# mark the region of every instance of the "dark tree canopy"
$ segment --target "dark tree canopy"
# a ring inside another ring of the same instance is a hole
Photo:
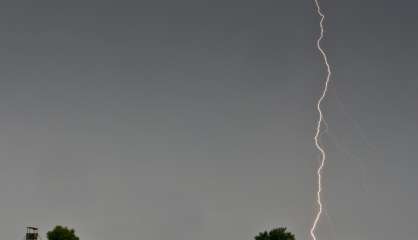
[[[267,232],[267,231],[259,233],[254,239],[257,240],[295,240],[295,236],[292,233],[288,232],[286,228],[277,228]]]
[[[68,229],[67,227],[57,226],[53,229],[54,230],[48,232],[47,235],[48,240],[79,240],[79,237],[76,236],[75,233],[74,229]]]

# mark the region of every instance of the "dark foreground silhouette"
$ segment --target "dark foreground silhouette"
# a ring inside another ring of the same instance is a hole
[[[260,233],[256,236],[255,235],[254,240],[295,240],[295,236],[285,228],[281,227],[283,228],[279,228],[273,229],[269,231],[265,231]],[[74,229],[70,229],[67,227],[60,226],[56,226],[53,230],[48,232],[47,235],[47,239],[50,240],[80,240],[78,236],[76,236],[75,231]]]
[[[53,230],[48,232],[47,235],[48,240],[79,240],[79,236],[78,238],[75,234],[75,230],[74,229],[70,229],[66,227],[58,226],[56,226]]]
[[[277,228],[267,232],[267,231],[259,233],[254,239],[257,240],[295,240],[295,235],[290,232],[288,232],[286,228]]]

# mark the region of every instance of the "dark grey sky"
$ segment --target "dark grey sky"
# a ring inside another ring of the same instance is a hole
[[[319,30],[313,2],[309,0],[249,1],[245,0],[199,1],[3,1],[0,10],[0,162],[0,231],[4,239],[21,239],[25,225],[38,224],[44,232],[57,223],[76,228],[82,240],[132,239],[175,240],[251,239],[258,232],[271,227],[285,225],[301,240],[306,239],[314,213],[315,169],[319,157],[312,143],[316,114],[314,106],[321,89],[325,72],[314,43]],[[329,133],[323,139],[329,154],[324,180],[326,213],[319,227],[320,240],[385,239],[414,239],[418,234],[418,188],[417,109],[418,19],[416,2],[404,0],[323,0],[321,4],[327,16],[325,45],[334,70],[330,94],[325,104]]]

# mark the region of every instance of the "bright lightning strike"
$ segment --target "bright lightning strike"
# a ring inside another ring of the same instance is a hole
[[[322,185],[322,171],[325,165],[326,159],[326,153],[320,143],[320,140],[322,125],[325,124],[324,117],[321,106],[322,102],[326,98],[329,84],[331,76],[331,69],[330,65],[328,61],[327,54],[321,46],[321,42],[324,37],[324,24],[325,16],[322,11],[318,0],[314,0],[316,6],[317,12],[320,17],[320,35],[316,43],[318,49],[322,55],[325,66],[326,66],[327,74],[324,87],[321,95],[318,101],[316,106],[319,116],[316,127],[316,130],[314,138],[314,142],[317,149],[321,155],[321,159],[319,167],[317,169],[317,198],[318,210],[310,231],[311,236],[313,240],[317,240],[316,232],[315,232],[323,210],[323,207],[321,199]]]

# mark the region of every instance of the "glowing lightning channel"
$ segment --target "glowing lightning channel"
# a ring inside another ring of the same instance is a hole
[[[322,171],[325,165],[326,157],[326,153],[320,144],[320,140],[322,124],[325,124],[324,117],[321,106],[322,102],[326,98],[329,84],[331,76],[331,69],[330,65],[328,61],[327,54],[321,46],[321,42],[324,37],[324,24],[325,16],[322,11],[318,0],[314,0],[316,7],[318,15],[321,17],[319,25],[320,25],[320,35],[316,42],[317,47],[321,54],[325,65],[327,70],[327,74],[324,88],[320,97],[317,103],[316,107],[319,114],[319,118],[317,122],[315,135],[314,138],[315,145],[321,155],[321,159],[320,164],[317,170],[317,185],[318,183],[317,192],[317,203],[319,208],[314,221],[311,228],[310,233],[313,240],[317,240],[315,232],[322,213],[323,208],[321,199],[322,185]]]

